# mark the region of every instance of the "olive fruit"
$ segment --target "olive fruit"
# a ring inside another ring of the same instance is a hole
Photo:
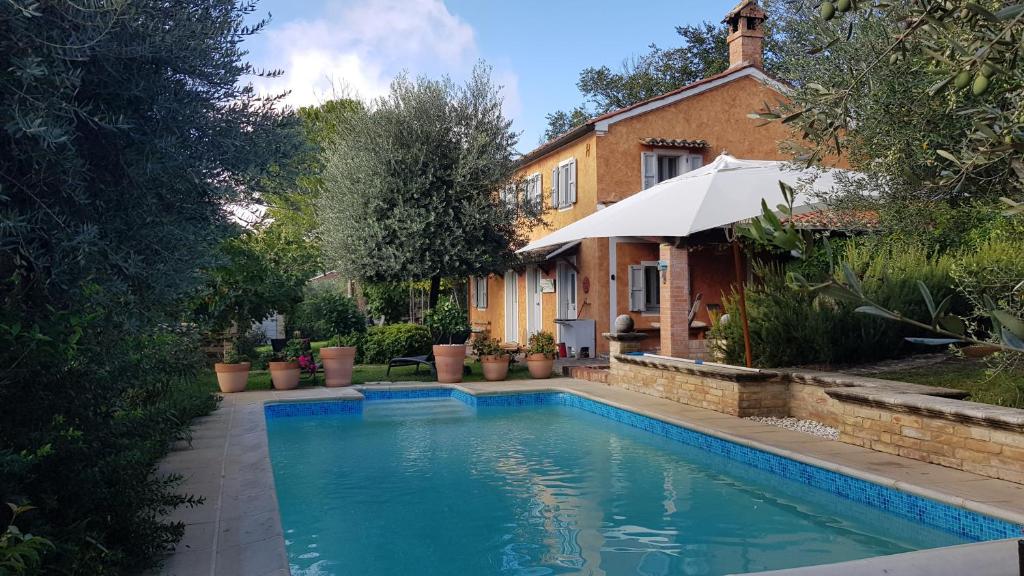
[[[983,74],[979,74],[975,77],[972,88],[973,95],[980,95],[984,93],[987,89],[989,85],[989,79]]]
[[[852,7],[852,0],[838,0],[835,5],[837,10],[840,12],[848,12]]]
[[[835,7],[831,1],[827,0],[821,3],[820,9],[820,13],[821,17],[825,20],[830,20],[834,18],[835,12]]]
[[[969,71],[965,70],[956,75],[954,81],[954,85],[956,89],[964,89],[970,84],[971,80],[971,75]]]

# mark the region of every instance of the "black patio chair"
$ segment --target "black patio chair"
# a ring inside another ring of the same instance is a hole
[[[429,354],[413,356],[392,358],[388,361],[388,365],[385,376],[390,377],[390,370],[394,367],[415,366],[414,374],[418,374],[420,366],[428,366],[432,376],[436,377],[436,366],[432,350]],[[432,344],[450,343],[455,344],[464,344],[468,339],[471,333],[467,332],[464,334],[457,334],[450,338],[440,337],[434,337]],[[469,366],[464,366],[464,374],[471,374],[472,372]]]

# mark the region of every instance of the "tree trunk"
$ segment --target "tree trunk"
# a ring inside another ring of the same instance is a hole
[[[437,305],[439,297],[441,277],[439,276],[435,276],[430,278],[430,285],[428,303],[428,310],[433,309]]]

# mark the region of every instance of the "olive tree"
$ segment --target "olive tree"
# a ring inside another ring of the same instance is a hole
[[[435,305],[441,279],[504,270],[514,258],[514,250],[525,244],[527,226],[536,219],[540,208],[525,197],[515,179],[517,135],[503,113],[499,88],[492,83],[488,66],[478,64],[466,84],[458,85],[447,77],[437,80],[400,76],[392,82],[389,93],[352,114],[325,155],[324,188],[318,203],[325,257],[346,277],[375,281],[430,280],[430,306]]]

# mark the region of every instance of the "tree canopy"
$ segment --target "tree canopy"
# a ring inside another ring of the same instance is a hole
[[[513,186],[517,136],[503,112],[498,89],[490,80],[490,69],[481,63],[464,85],[457,85],[447,77],[440,80],[400,77],[392,83],[389,94],[373,102],[365,111],[355,111],[346,121],[346,127],[326,152],[324,178],[325,188],[318,203],[325,254],[343,276],[374,281],[432,280],[434,302],[441,277],[465,276],[505,269],[514,256],[513,251],[526,242],[526,221],[536,216],[538,206],[531,207],[520,194],[513,203],[501,192]]]
[[[237,232],[227,206],[255,200],[273,176],[268,169],[295,153],[299,140],[295,118],[275,109],[276,100],[259,98],[245,79],[256,72],[246,61],[242,42],[262,29],[263,22],[247,24],[254,6],[232,0],[185,0],[178,2],[56,2],[5,2],[0,8],[0,212],[0,404],[6,408],[0,431],[0,498],[38,507],[19,518],[23,529],[53,539],[57,548],[46,556],[46,573],[85,574],[134,573],[147,568],[182,531],[164,520],[163,513],[184,500],[172,495],[173,481],[157,478],[153,463],[195,412],[173,408],[188,402],[187,381],[195,366],[190,340],[179,334],[185,300],[192,296],[205,268],[217,262],[217,245]],[[195,400],[209,409],[210,396],[204,393]]]

